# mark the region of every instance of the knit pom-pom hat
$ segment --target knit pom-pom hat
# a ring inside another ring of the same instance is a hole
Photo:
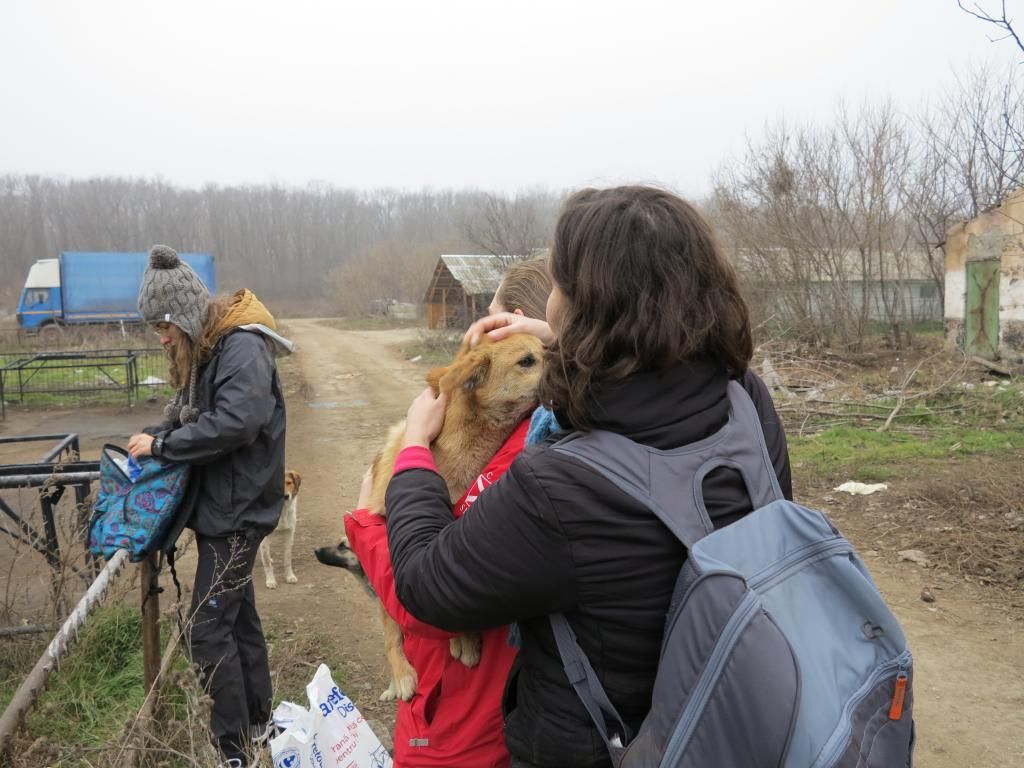
[[[165,245],[154,245],[150,251],[149,264],[144,274],[138,296],[139,311],[144,321],[150,324],[168,322],[180,327],[194,343],[200,338],[203,324],[207,317],[210,300],[209,292],[203,282],[190,266],[181,260],[175,250]]]

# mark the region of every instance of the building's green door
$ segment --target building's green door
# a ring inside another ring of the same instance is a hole
[[[966,308],[964,334],[964,347],[967,353],[989,359],[996,359],[999,335],[999,302],[1000,260],[995,259],[966,262]]]

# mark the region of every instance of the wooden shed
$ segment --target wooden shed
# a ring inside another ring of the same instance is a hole
[[[505,260],[494,255],[440,255],[424,299],[427,309],[428,327],[432,329],[445,328],[465,328],[474,320],[486,314],[504,272]]]

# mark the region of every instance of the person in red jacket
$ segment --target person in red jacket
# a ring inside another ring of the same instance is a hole
[[[370,583],[391,617],[402,627],[404,653],[417,674],[417,690],[409,702],[399,700],[394,739],[394,768],[508,768],[511,759],[505,744],[501,700],[517,651],[510,643],[508,626],[482,632],[481,662],[471,669],[450,657],[449,642],[452,634],[418,621],[401,604],[396,596],[384,516],[373,515],[365,508],[371,487],[369,471],[364,478],[357,510],[345,516],[344,523],[349,547],[355,552]],[[533,318],[543,318],[551,283],[544,261],[518,262],[508,269],[489,309],[492,313],[509,312]],[[462,517],[487,487],[498,480],[525,445],[530,419],[522,421],[453,508],[454,517]]]

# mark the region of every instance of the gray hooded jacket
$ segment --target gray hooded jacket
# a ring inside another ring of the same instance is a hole
[[[277,525],[283,504],[286,413],[284,400],[272,353],[273,346],[287,349],[276,334],[264,333],[262,326],[253,325],[229,331],[216,343],[210,360],[198,371],[197,391],[198,421],[188,424],[166,423],[146,431],[164,438],[162,458],[192,464],[195,501],[185,523],[199,535],[217,538],[240,532],[252,536],[266,535]]]

